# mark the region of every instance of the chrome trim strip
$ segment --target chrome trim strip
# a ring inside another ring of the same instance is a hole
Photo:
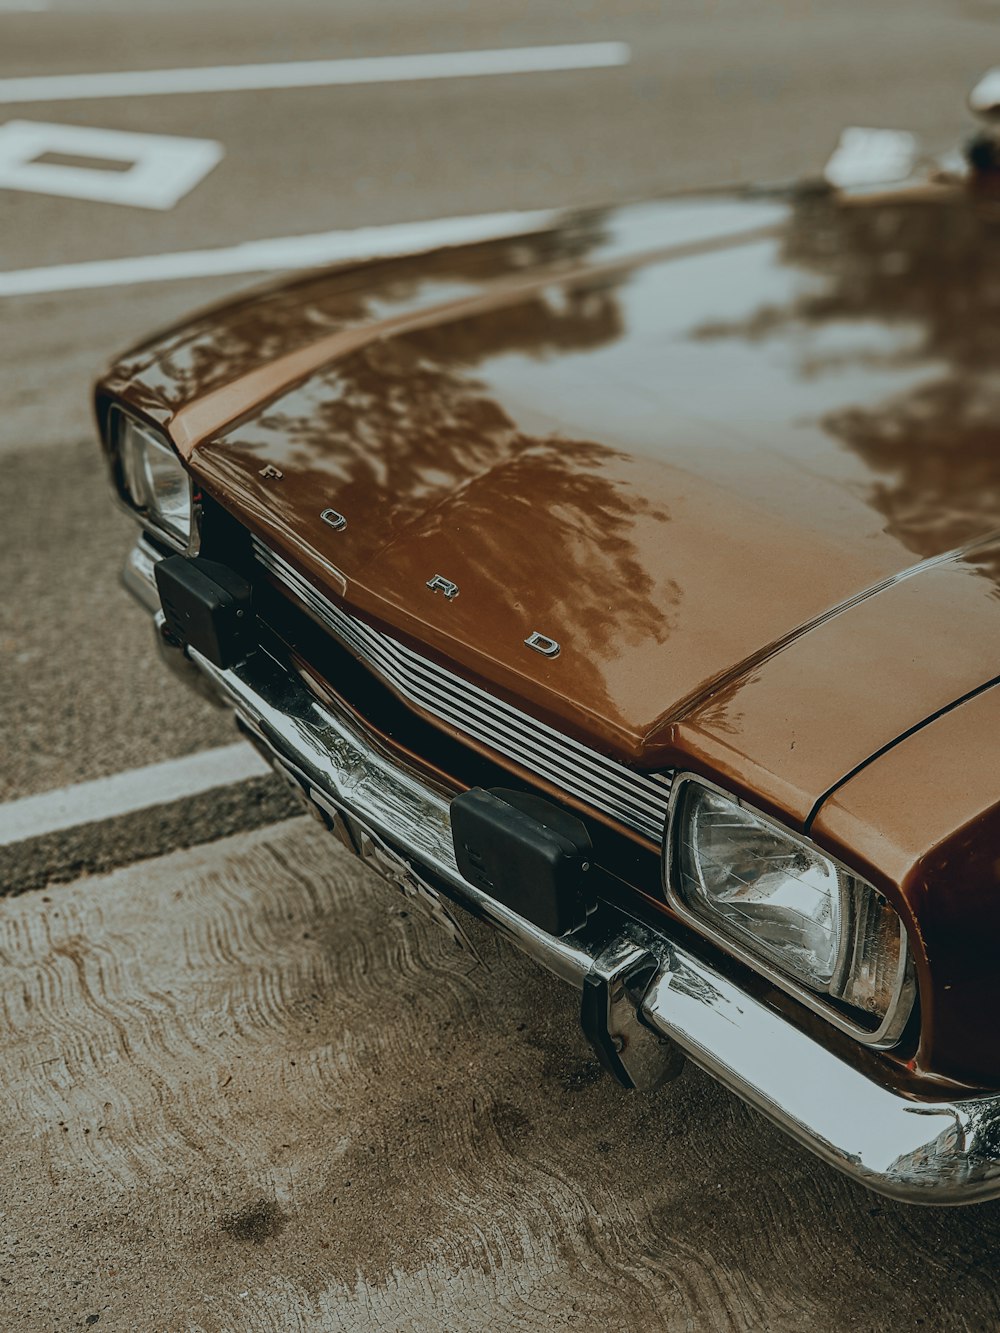
[[[869,1188],[904,1201],[929,1204],[966,1204],[1000,1196],[1000,1095],[917,1102],[870,1079],[667,936],[605,905],[581,931],[560,939],[546,934],[464,880],[456,869],[446,794],[388,755],[350,719],[319,703],[293,674],[263,651],[231,671],[220,671],[198,655],[175,647],[188,667],[196,669],[281,763],[293,765],[332,804],[373,826],[396,851],[432,871],[449,899],[491,924],[526,954],[578,989],[609,974],[608,958],[643,950],[655,960],[656,976],[633,1001],[640,1026],[676,1043],[688,1057],[818,1155]],[[148,605],[154,561],[141,551],[132,558],[130,584],[146,576]]]
[[[313,587],[301,574],[257,538],[252,539],[255,557],[306,609],[401,696],[481,744],[559,787],[563,791],[658,843],[663,837],[671,785],[671,776],[640,774],[602,755],[433,662],[345,611]]]

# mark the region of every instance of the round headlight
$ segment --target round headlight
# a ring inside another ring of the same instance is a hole
[[[688,776],[675,783],[666,851],[666,892],[679,912],[706,934],[798,994],[831,999],[849,1018],[849,1026],[884,1045],[899,1036],[914,994],[903,926],[896,912],[876,890],[813,845],[731,797]]]
[[[113,446],[118,463],[122,487],[131,506],[154,527],[183,545],[189,543],[192,523],[192,508],[190,480],[172,447],[153,430],[117,408],[113,414]]]

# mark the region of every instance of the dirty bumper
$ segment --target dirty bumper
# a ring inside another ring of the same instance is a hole
[[[264,649],[226,671],[163,637],[150,548],[140,541],[128,560],[124,582],[155,617],[162,651],[173,668],[203,690],[207,684],[234,711],[245,731],[347,843],[457,934],[462,930],[450,911],[454,903],[487,922],[540,964],[582,992],[584,1025],[603,1060],[626,1084],[650,1089],[676,1072],[681,1052],[817,1154],[873,1190],[914,1203],[967,1204],[1000,1195],[1000,1096],[937,1102],[916,1101],[878,1085],[662,933],[604,905],[580,932],[552,937],[467,882],[456,869],[447,792],[401,764],[351,719],[317,700],[288,669]]]

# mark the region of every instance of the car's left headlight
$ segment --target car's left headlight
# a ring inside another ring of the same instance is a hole
[[[864,1040],[885,1046],[897,1039],[913,1004],[914,987],[905,930],[895,910],[874,888],[813,845],[730,796],[687,775],[675,783],[665,855],[667,893],[674,906],[699,929]]]
[[[172,447],[152,429],[118,407],[111,413],[112,446],[117,463],[122,487],[131,506],[155,528],[185,547],[190,539],[192,523],[192,505],[190,480]]]

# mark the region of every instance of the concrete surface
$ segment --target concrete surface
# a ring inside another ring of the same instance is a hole
[[[914,1209],[880,1200],[820,1164],[694,1069],[654,1096],[624,1092],[600,1073],[576,1027],[575,995],[473,924],[481,964],[455,947],[307,818],[302,819],[0,905],[0,986],[5,1034],[0,1061],[0,1328],[18,1330],[275,1330],[411,1331],[522,1330],[709,1331],[994,1330],[1000,1323],[994,1256],[1000,1239],[1000,1205],[953,1211]]]

